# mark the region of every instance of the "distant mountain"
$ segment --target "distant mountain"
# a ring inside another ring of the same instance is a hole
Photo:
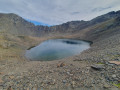
[[[57,33],[57,34],[61,33],[66,34],[73,34],[84,33],[83,37],[89,38],[92,39],[95,37],[96,37],[104,33],[105,33],[114,32],[118,32],[119,27],[120,23],[120,11],[114,12],[116,11],[111,11],[113,12],[110,12],[106,14],[99,16],[89,21],[73,21],[61,24],[62,25],[58,25],[49,27],[40,25],[36,26],[33,24],[25,20],[21,17],[17,15],[12,13],[8,14],[6,14],[0,13],[0,32],[6,32],[16,35],[22,35],[37,36],[41,36],[48,35],[53,33]],[[108,32],[107,31],[107,30],[111,30]],[[116,30],[113,29],[117,28],[116,29]]]
[[[86,28],[90,26],[92,26],[96,24],[104,22],[111,19],[116,18],[120,16],[120,11],[114,12],[116,11],[111,11],[113,12],[110,12],[101,16],[99,16],[89,21],[73,21],[65,23],[60,25],[54,26],[51,28],[58,30],[59,29],[65,31],[66,30],[67,31],[71,31],[80,30]]]

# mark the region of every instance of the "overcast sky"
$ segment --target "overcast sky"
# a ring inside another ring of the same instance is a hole
[[[60,24],[68,21],[79,20],[89,20],[97,16],[107,13],[107,12],[120,10],[120,0],[0,0],[0,13],[14,13],[19,15],[26,19],[32,20],[34,21],[41,22],[46,24],[53,25]]]

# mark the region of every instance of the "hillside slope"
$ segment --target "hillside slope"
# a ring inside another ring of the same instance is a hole
[[[28,22],[21,17],[17,15],[10,13],[12,14],[0,14],[0,90],[30,90],[34,89],[37,90],[42,89],[49,90],[47,89],[54,90],[70,90],[74,89],[79,90],[106,90],[104,89],[111,90],[119,90],[120,86],[120,11],[114,12],[114,11],[101,16],[99,16],[89,21],[73,21],[54,26],[49,27],[45,26],[39,26],[41,25],[36,26],[32,23]],[[89,41],[93,42],[90,49],[84,51],[78,55],[69,57],[61,60],[51,61],[33,61],[27,60],[24,56],[25,53],[27,49],[35,46],[42,42],[42,41],[50,39],[54,39],[55,38],[65,38],[80,39]]]
[[[69,22],[59,25],[49,27],[45,26],[41,26],[41,25],[36,26],[33,24],[25,20],[21,17],[17,15],[11,13],[9,14],[0,14],[0,31],[3,32],[8,32],[12,34],[21,35],[25,35],[38,36],[42,36],[44,34],[55,33],[53,32],[58,33],[56,32],[61,33],[75,33],[79,31],[83,30],[87,28],[95,26],[97,24],[102,24],[104,22],[108,21],[109,25],[110,27],[111,22],[109,23],[109,20],[114,19],[118,17],[119,18],[120,16],[120,11],[114,12],[114,11],[101,16],[99,16],[89,21],[73,21]],[[104,27],[100,27],[104,29],[103,30],[108,28],[109,30],[108,26]],[[119,20],[118,18],[118,21],[115,22],[119,22]],[[111,25],[111,29],[112,27]]]

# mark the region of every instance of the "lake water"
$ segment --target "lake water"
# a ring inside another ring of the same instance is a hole
[[[39,45],[35,47],[30,49],[31,50],[27,50],[25,55],[27,59],[32,60],[45,61],[56,60],[64,58],[75,55],[80,54],[82,51],[87,49],[90,48],[90,43],[88,42],[83,41],[79,40],[67,39],[50,39],[52,40],[47,40],[43,42]]]

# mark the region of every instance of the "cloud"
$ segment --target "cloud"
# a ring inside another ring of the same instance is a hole
[[[110,11],[113,11],[120,10],[120,0],[0,0],[0,12],[3,13],[14,13],[19,15],[27,19],[36,21],[48,24],[50,25],[54,25],[63,23],[68,21],[77,20],[89,20],[95,17],[106,13]]]
[[[102,8],[104,7],[95,8],[91,11],[93,12],[96,12],[101,11],[112,8],[113,7],[108,6],[110,7],[108,7]]]

